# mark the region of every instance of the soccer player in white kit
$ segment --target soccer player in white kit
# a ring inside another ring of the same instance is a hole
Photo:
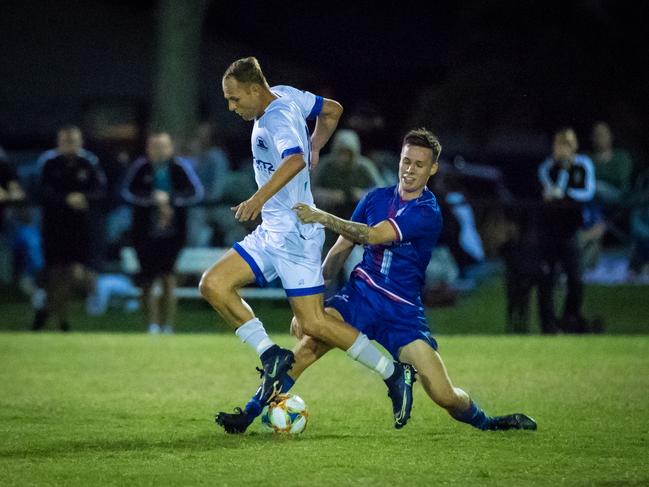
[[[263,366],[262,381],[258,393],[259,407],[263,407],[278,393],[293,384],[287,373],[294,361],[293,353],[274,344],[249,305],[239,295],[237,290],[256,281],[261,287],[276,277],[280,278],[296,318],[306,334],[346,351],[350,356],[380,374],[388,387],[388,394],[392,400],[395,427],[399,428],[407,423],[412,405],[412,388],[415,372],[411,365],[393,361],[382,354],[367,337],[346,323],[325,313],[323,305],[324,282],[321,271],[321,254],[325,231],[320,224],[302,224],[291,208],[300,201],[313,205],[309,176],[310,166],[317,162],[321,150],[335,130],[343,109],[339,103],[288,87],[270,88],[255,57],[239,59],[228,67],[222,79],[223,92],[230,111],[234,111],[245,120],[254,122],[251,139],[255,177],[259,188],[250,198],[233,208],[236,218],[241,222],[253,220],[261,214],[262,222],[255,230],[204,273],[200,283],[200,291],[204,297],[236,332],[240,339],[254,348],[260,357]],[[305,119],[317,117],[314,133],[310,135]]]

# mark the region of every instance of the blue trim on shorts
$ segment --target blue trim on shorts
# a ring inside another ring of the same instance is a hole
[[[312,120],[316,118],[321,113],[323,106],[323,104],[324,100],[322,96],[317,96],[316,94],[316,99],[313,107],[311,111],[307,117],[307,120]]]
[[[234,243],[233,248],[248,264],[252,270],[255,275],[257,284],[261,287],[265,287],[268,284],[261,270],[252,256],[238,243]]]
[[[283,159],[290,155],[297,154],[302,154],[303,152],[302,148],[298,146],[292,148],[290,148],[283,151],[281,155],[281,159]]]
[[[287,297],[296,297],[310,295],[319,294],[323,293],[325,289],[325,285],[319,285],[321,286],[316,286],[308,288],[303,288],[285,289]]]

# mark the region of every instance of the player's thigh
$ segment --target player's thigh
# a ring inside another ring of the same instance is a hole
[[[441,402],[452,401],[455,394],[452,382],[449,377],[445,366],[439,353],[423,340],[416,340],[401,348],[399,356],[400,361],[414,365],[418,372],[418,377],[426,391],[436,402]]]
[[[325,319],[324,304],[324,295],[321,293],[302,296],[297,296],[289,297],[289,302],[295,318],[299,326],[302,326],[303,331],[308,334],[307,330],[304,327],[311,323],[321,322]]]
[[[293,316],[290,326],[290,334],[301,340],[303,338],[309,336],[304,333],[302,326],[295,316]],[[343,317],[340,312],[336,309],[332,307],[325,307],[324,309],[326,314],[332,317],[341,321],[345,321]]]
[[[255,275],[249,264],[234,250],[230,248],[218,261],[205,271],[202,277],[200,285],[201,289],[237,289],[249,284],[255,282]]]

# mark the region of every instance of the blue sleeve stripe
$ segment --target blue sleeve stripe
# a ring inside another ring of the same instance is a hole
[[[296,147],[290,148],[283,151],[281,155],[281,159],[283,159],[290,155],[297,154],[303,154],[303,151],[301,147],[297,146]]]
[[[325,289],[325,285],[321,285],[308,288],[303,288],[285,289],[285,294],[286,292],[287,297],[297,297],[310,295],[319,294],[323,293]]]
[[[323,104],[324,100],[322,96],[316,96],[316,99],[313,107],[307,118],[307,120],[311,120],[316,118],[321,112],[323,107]]]
[[[252,256],[238,243],[234,243],[233,248],[248,264],[252,270],[255,275],[257,284],[261,287],[264,287],[268,284],[261,270]]]

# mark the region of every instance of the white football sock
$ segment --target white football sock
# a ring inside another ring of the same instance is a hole
[[[347,351],[348,355],[379,374],[384,380],[390,377],[394,372],[394,362],[385,356],[372,344],[367,336],[362,333],[360,333],[355,341]]]
[[[261,321],[257,318],[253,318],[236,329],[235,333],[240,338],[242,342],[250,345],[257,353],[260,356],[269,348],[274,345],[274,343],[267,334]]]

